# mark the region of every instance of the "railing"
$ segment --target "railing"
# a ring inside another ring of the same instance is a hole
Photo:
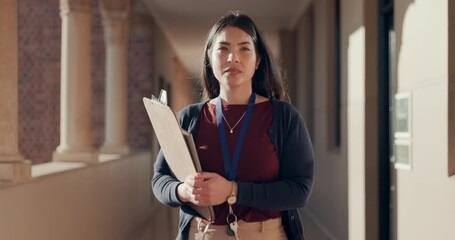
[[[105,159],[96,164],[56,162],[32,165],[32,179],[19,183],[3,184],[0,188],[0,239],[24,240],[76,239],[158,239],[154,234],[161,231],[161,239],[170,239],[169,236],[162,236],[163,232],[168,234],[171,232],[166,220],[169,215],[168,210],[155,202],[150,186],[153,163],[150,152],[139,152],[120,158]],[[161,219],[155,222],[155,216]]]

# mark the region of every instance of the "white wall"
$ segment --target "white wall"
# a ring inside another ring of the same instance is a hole
[[[395,18],[397,35],[398,73],[398,92],[410,92],[412,104],[411,112],[412,126],[411,132],[412,148],[412,170],[398,170],[397,174],[398,212],[398,239],[453,239],[454,233],[453,227],[455,212],[455,177],[448,177],[448,94],[448,0],[434,1],[430,0],[408,1],[401,0],[396,3]]]
[[[365,30],[363,26],[349,36],[349,46],[347,50],[347,93],[348,97],[347,104],[347,111],[348,165],[348,192],[349,202],[348,206],[349,212],[349,239],[356,239],[360,240],[365,239],[366,229],[365,214],[365,180],[366,176],[365,167],[365,71]]]

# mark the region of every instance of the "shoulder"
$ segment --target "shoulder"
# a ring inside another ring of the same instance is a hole
[[[191,104],[185,107],[179,111],[179,114],[184,114],[182,115],[194,113],[196,111],[200,111],[205,103],[206,102],[201,102],[197,103]]]
[[[304,120],[302,116],[295,106],[288,102],[284,101],[276,100],[272,100],[273,108],[272,106],[273,116],[273,121],[279,132],[287,133],[295,131],[299,129],[306,129],[306,125]]]
[[[201,110],[205,103],[206,102],[199,102],[201,103],[197,103],[191,104],[187,106],[178,112],[178,118],[180,121],[184,121],[186,119],[190,119],[196,117],[198,117]]]
[[[290,118],[297,117],[301,117],[300,114],[300,113],[292,104],[288,102],[275,99],[273,99],[272,102],[273,106],[273,110],[274,114],[278,114],[284,117],[292,117]]]

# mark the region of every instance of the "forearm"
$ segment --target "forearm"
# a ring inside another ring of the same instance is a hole
[[[254,208],[268,210],[286,210],[304,207],[308,201],[311,190],[311,180],[300,177],[290,180],[282,180],[266,183],[238,182],[237,204]]]
[[[162,203],[172,207],[178,207],[183,203],[178,199],[177,189],[180,183],[180,182],[171,176],[162,174],[155,172],[155,173],[152,179],[152,189],[155,196]]]
[[[154,167],[154,172],[151,183],[153,192],[156,198],[162,203],[172,207],[178,207],[183,203],[178,199],[177,189],[181,182],[176,179],[172,174],[167,164],[161,151],[160,152],[156,160]]]

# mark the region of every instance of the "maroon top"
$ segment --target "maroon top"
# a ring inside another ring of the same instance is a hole
[[[255,105],[250,124],[247,133],[244,145],[241,151],[236,181],[244,181],[260,183],[273,181],[278,178],[279,168],[279,161],[274,146],[270,140],[268,134],[268,130],[271,126],[272,120],[272,101],[266,101]],[[197,134],[195,140],[199,157],[203,171],[208,172],[215,172],[225,177],[224,166],[216,121],[216,112],[214,104],[206,103],[201,111]],[[223,113],[230,126],[234,128],[231,135],[229,125],[224,122],[225,130],[230,152],[230,157],[232,158],[235,146],[243,122],[243,118],[235,128],[234,126],[246,110],[247,105],[223,105]],[[259,221],[263,221],[268,219],[281,217],[281,211],[260,210],[234,204],[233,209],[239,220],[243,220],[248,222]],[[226,202],[222,204],[214,207],[215,215],[215,225],[225,225],[228,211],[228,206]]]

